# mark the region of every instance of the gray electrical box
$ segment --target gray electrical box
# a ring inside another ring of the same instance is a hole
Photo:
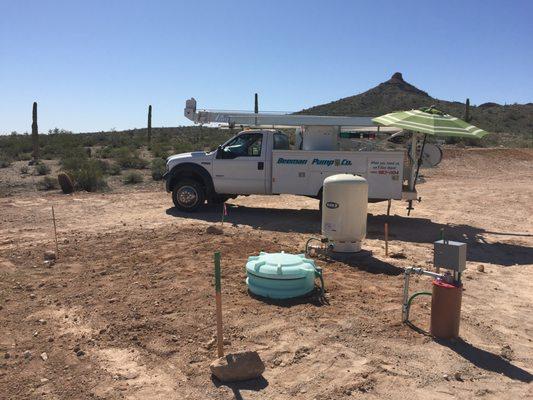
[[[434,243],[434,267],[447,269],[456,271],[457,272],[463,272],[466,268],[466,251],[467,247],[466,243],[456,242],[454,241],[440,240],[435,242]]]

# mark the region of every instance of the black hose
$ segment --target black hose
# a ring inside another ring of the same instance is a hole
[[[325,293],[325,288],[323,276],[323,272],[321,268],[316,268],[315,266],[315,273],[318,277],[321,283],[321,289],[320,296],[323,297]]]

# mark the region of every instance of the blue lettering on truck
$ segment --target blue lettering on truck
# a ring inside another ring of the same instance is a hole
[[[328,166],[328,167],[333,165],[338,166],[347,166],[352,165],[352,161],[345,159],[339,160],[341,159],[319,159],[315,158],[312,162],[312,165],[321,165]]]
[[[308,159],[285,159],[280,157],[277,161],[277,164],[290,164],[303,165],[307,164]]]
[[[322,159],[314,158],[311,163],[313,165],[317,165],[330,167],[331,166],[348,166],[352,165],[351,160],[345,159]],[[302,165],[306,165],[309,161],[306,159],[286,159],[281,157],[277,159],[277,164],[285,164]]]

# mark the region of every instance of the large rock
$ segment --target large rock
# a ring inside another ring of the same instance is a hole
[[[243,352],[229,354],[216,360],[211,363],[210,367],[212,374],[222,382],[228,382],[248,380],[258,378],[265,370],[265,366],[256,351],[245,351]]]
[[[213,225],[211,225],[207,227],[205,232],[208,234],[217,235],[221,235],[223,234],[223,230],[222,229],[215,226]]]

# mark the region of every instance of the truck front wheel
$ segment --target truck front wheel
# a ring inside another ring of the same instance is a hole
[[[189,212],[196,211],[205,201],[205,190],[198,182],[191,180],[180,180],[174,187],[172,193],[172,197],[175,207],[182,211]]]

